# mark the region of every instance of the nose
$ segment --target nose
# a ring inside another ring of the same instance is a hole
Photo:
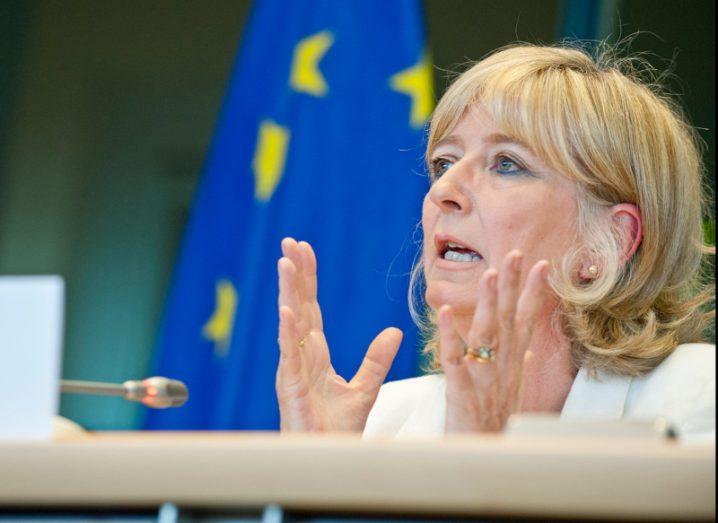
[[[429,199],[444,212],[448,213],[455,212],[465,213],[470,211],[471,207],[471,199],[468,194],[468,188],[463,180],[463,173],[461,171],[464,167],[459,162],[451,167],[446,173],[433,183],[429,191]]]

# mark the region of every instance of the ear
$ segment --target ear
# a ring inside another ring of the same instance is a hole
[[[620,261],[623,264],[630,260],[640,245],[643,237],[642,219],[640,210],[635,204],[621,203],[613,206],[608,209],[616,232],[620,235],[621,246]],[[595,279],[600,274],[602,269],[590,261],[592,260],[586,260],[579,270],[579,278],[584,281],[590,281]]]
[[[617,231],[620,235],[621,243],[621,262],[625,263],[631,259],[642,242],[643,234],[642,218],[640,210],[636,205],[627,203],[621,203],[611,207],[610,211],[612,219]]]

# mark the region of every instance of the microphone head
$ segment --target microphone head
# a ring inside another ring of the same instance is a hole
[[[187,386],[182,382],[178,380],[167,380],[166,388],[168,397],[171,401],[170,407],[178,407],[184,404],[188,399],[189,395]]]
[[[151,377],[142,381],[146,392],[142,402],[146,405],[155,408],[161,408],[178,407],[184,404],[188,398],[188,390],[185,384],[180,381],[161,377]]]
[[[141,402],[147,406],[153,408],[161,408],[178,407],[184,404],[187,400],[189,395],[187,387],[183,382],[162,377],[153,377],[137,382],[125,382],[125,388],[127,392],[125,398]]]

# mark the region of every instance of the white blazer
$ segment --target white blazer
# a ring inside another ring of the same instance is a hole
[[[652,372],[639,378],[633,378],[604,373],[600,373],[592,380],[584,369],[579,370],[560,415],[560,419],[623,420],[651,420],[662,416],[673,423],[682,441],[715,441],[715,345],[694,343],[681,345]],[[446,412],[445,381],[444,374],[434,374],[384,384],[369,415],[363,437],[390,437],[443,436]]]

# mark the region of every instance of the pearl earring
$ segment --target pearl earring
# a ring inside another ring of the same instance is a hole
[[[588,269],[588,273],[594,278],[598,276],[598,267],[595,265],[591,265]]]

